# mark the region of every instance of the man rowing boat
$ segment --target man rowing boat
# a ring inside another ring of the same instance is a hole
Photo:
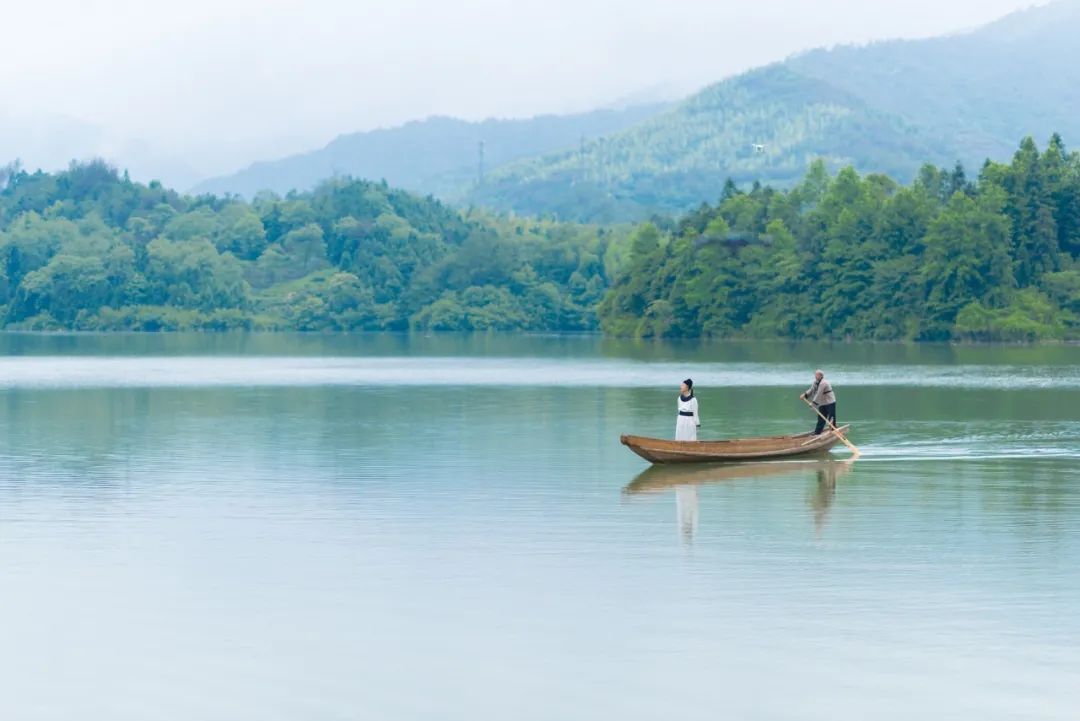
[[[826,426],[826,418],[835,428],[836,424],[836,397],[830,382],[824,378],[824,373],[820,369],[815,372],[815,379],[810,388],[799,397],[809,401],[819,412],[817,424],[813,435],[820,435]]]

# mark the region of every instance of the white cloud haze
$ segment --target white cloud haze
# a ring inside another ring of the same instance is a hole
[[[1033,3],[1021,0],[909,0],[903,3],[850,0],[756,0],[747,3],[722,0],[514,0],[398,0],[192,0],[180,3],[149,3],[144,0],[41,0],[31,3],[4,2],[5,63],[0,64],[0,154],[23,156],[30,165],[56,163],[70,145],[110,153],[135,168],[166,168],[173,157],[189,167],[160,172],[180,182],[324,144],[335,135],[437,114],[476,118],[585,110],[654,85],[687,90],[806,48],[886,38],[927,36],[973,27]],[[27,139],[29,125],[37,127],[36,138]]]

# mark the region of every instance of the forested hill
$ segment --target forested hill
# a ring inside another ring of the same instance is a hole
[[[960,168],[949,173],[926,166],[913,184],[904,188],[883,175],[860,176],[849,168],[830,178],[821,162],[788,192],[759,187],[743,193],[728,185],[718,205],[699,208],[666,234],[650,223],[639,228],[631,240],[631,257],[599,308],[603,330],[614,335],[906,340],[1028,340],[1080,337],[1080,154],[1068,153],[1056,135],[1042,153],[1030,139],[1023,143],[1010,164],[987,163],[976,179],[969,180]]]
[[[1024,142],[1009,164],[987,163],[975,178],[929,165],[906,187],[883,175],[861,176],[849,167],[832,176],[820,161],[788,191],[757,185],[745,193],[732,183],[716,185],[717,206],[703,205],[677,222],[660,219],[631,230],[467,214],[380,183],[344,180],[328,181],[310,193],[259,197],[253,203],[177,194],[156,184],[137,185],[101,163],[75,166],[61,174],[0,173],[0,325],[7,328],[109,330],[220,329],[377,330],[603,330],[610,335],[913,340],[1031,340],[1080,337],[1080,160],[1056,135],[1042,152],[1031,139]]]
[[[788,187],[819,157],[833,173],[848,164],[863,172],[884,172],[906,183],[924,162],[977,167],[984,159],[1007,160],[1018,138],[1026,135],[1080,137],[1080,0],[1060,0],[1020,12],[972,32],[925,40],[898,41],[812,52],[711,85],[670,111],[632,128],[588,142],[584,150],[566,151],[514,163],[494,173],[469,197],[472,202],[496,208],[574,219],[607,220],[648,217],[653,212],[680,212],[716,198],[710,190],[725,177]]]
[[[464,215],[435,201],[375,183],[343,180],[326,182],[309,194],[261,197],[253,203],[181,195],[155,184],[135,184],[100,162],[57,173],[0,172],[0,323],[7,328],[109,330],[217,329],[246,328],[314,330],[402,329],[477,330],[584,330],[596,327],[594,308],[606,287],[618,233],[609,230],[521,220],[511,221]]]
[[[729,178],[742,183],[757,181],[783,186],[795,183],[815,159],[823,158],[832,171],[850,165],[909,179],[923,162],[953,163],[946,143],[889,114],[877,110],[858,97],[823,80],[807,78],[779,64],[709,87],[673,109],[628,130],[586,142],[585,147],[514,164],[491,174],[469,197],[474,204],[522,213],[607,222],[683,210],[717,197],[714,191]]]
[[[865,46],[818,50],[792,58],[785,66],[801,75],[825,81],[860,98],[879,109],[950,142],[950,156],[967,164],[980,163],[987,157],[1006,161],[1019,138],[1029,134],[1044,138],[1057,131],[1067,138],[1080,137],[1080,47],[1075,40],[1080,32],[1080,0],[1058,0],[1049,4],[1020,11],[972,32],[924,40],[880,42]]]
[[[347,176],[386,181],[393,186],[424,194],[433,194],[445,200],[459,200],[477,180],[480,170],[479,143],[484,142],[483,164],[488,171],[519,159],[578,146],[583,138],[590,138],[627,128],[666,109],[664,103],[647,103],[621,109],[602,109],[586,113],[566,115],[545,115],[527,119],[494,119],[472,122],[446,117],[434,117],[396,127],[340,136],[322,149],[277,160],[256,163],[234,174],[202,182],[194,188],[194,193],[237,194],[251,199],[262,189],[284,194],[293,190],[308,191],[330,177]]]

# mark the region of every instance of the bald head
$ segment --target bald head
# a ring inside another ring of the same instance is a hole
[[[814,375],[816,380],[820,381],[824,378],[824,374],[822,370],[818,369],[819,370],[816,370]]]

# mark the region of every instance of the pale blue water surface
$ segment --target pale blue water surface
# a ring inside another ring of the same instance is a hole
[[[1080,706],[1080,349],[739,343],[656,345],[554,337],[0,335],[0,718],[57,720],[614,719],[1077,719]],[[617,441],[621,432],[670,436],[678,381],[690,374],[698,382],[705,438],[799,432],[812,423],[798,397],[817,365],[826,367],[864,457],[733,467],[651,471]]]

